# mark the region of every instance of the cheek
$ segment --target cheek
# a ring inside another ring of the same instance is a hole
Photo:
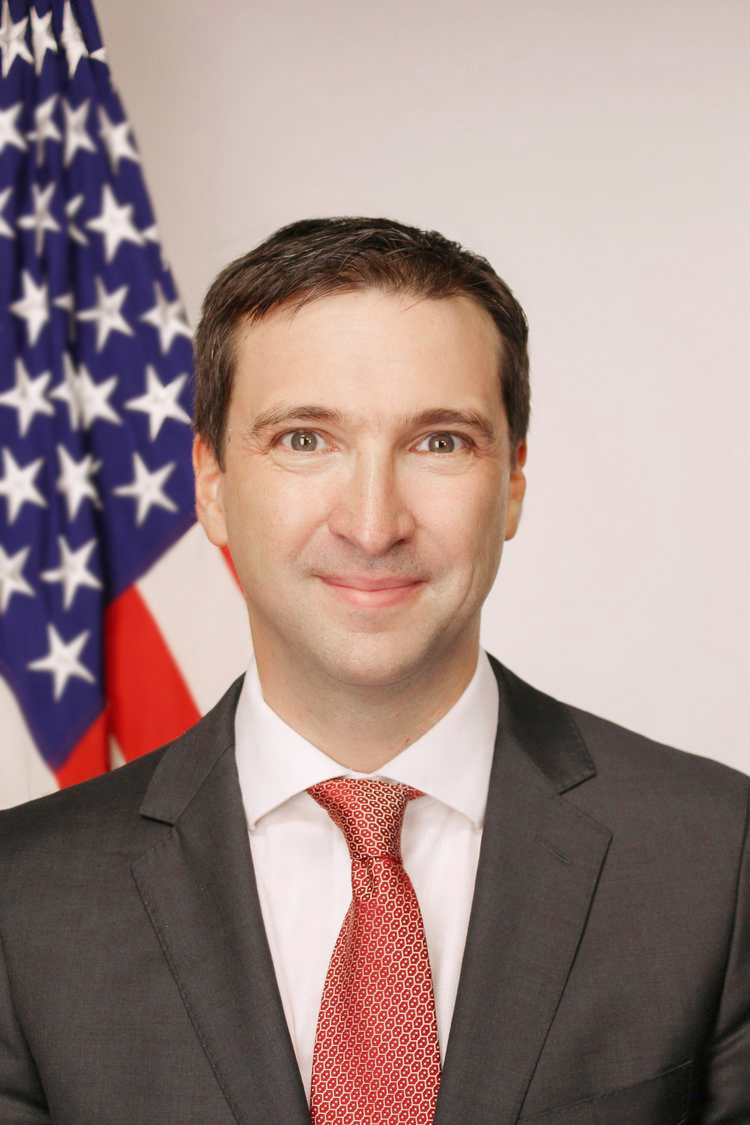
[[[471,584],[483,600],[494,582],[500,563],[504,539],[503,533],[506,503],[502,477],[495,477],[492,482],[492,486],[465,497],[462,513],[462,531],[464,546],[464,563],[471,571]]]
[[[296,489],[287,487],[281,488],[272,474],[261,479],[256,478],[224,491],[224,510],[230,549],[239,573],[242,565],[255,570],[264,566],[270,573],[280,564],[295,558],[310,535],[317,519],[315,496],[307,489]]]
[[[502,478],[492,474],[489,480],[471,481],[465,478],[452,482],[456,487],[438,488],[422,498],[421,509],[423,527],[430,527],[439,538],[444,549],[454,557],[461,556],[468,558],[481,554],[494,553],[501,537],[505,508],[505,498]]]

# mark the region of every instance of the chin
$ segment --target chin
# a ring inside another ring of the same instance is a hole
[[[429,646],[414,646],[413,636],[409,648],[395,638],[390,638],[386,645],[382,636],[359,636],[355,640],[351,639],[331,653],[327,662],[332,678],[353,687],[378,689],[396,685],[410,680],[431,662]]]

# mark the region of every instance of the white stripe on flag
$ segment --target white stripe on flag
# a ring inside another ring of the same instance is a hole
[[[4,679],[0,676],[0,715],[2,719],[2,736],[0,740],[0,808],[7,808],[58,790],[56,778],[39,753],[26,725],[13,693]]]

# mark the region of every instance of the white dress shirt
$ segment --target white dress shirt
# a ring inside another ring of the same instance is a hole
[[[331,953],[351,901],[351,863],[344,836],[321,806],[304,791],[314,784],[337,776],[374,777],[408,784],[426,795],[407,804],[402,834],[402,855],[422,911],[433,980],[441,1060],[445,1053],[458,984],[475,881],[498,716],[498,689],[487,655],[481,652],[475,675],[455,706],[428,732],[371,776],[346,770],[293,730],[264,701],[256,665],[252,661],[241,693],[235,719],[237,765],[262,913],[282,1002],[308,1100],[318,1012]]]

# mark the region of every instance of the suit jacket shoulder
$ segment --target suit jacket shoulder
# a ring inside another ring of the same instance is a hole
[[[102,1125],[179,1121],[186,1124],[277,1121],[264,1096],[252,1087],[256,1077],[247,1055],[256,1038],[238,1023],[252,1024],[254,981],[272,994],[259,912],[254,916],[252,870],[232,748],[238,682],[201,722],[172,743],[108,775],[0,814],[0,1119],[4,1122],[98,1122]],[[250,1108],[242,1116],[235,1103],[244,1100]],[[217,1021],[214,1009],[232,1014]],[[246,965],[259,958],[264,969]]]
[[[20,855],[29,858],[48,847],[75,847],[94,833],[100,850],[105,850],[108,842],[131,838],[144,800],[152,787],[159,795],[164,791],[163,777],[165,770],[169,775],[169,804],[174,820],[198,791],[202,782],[220,758],[233,744],[234,713],[242,682],[240,677],[199,722],[179,737],[132,762],[107,774],[58,792],[0,812],[0,865],[11,858],[14,866]]]
[[[562,794],[571,792],[586,781],[584,805],[596,798],[597,807],[622,808],[624,817],[629,817],[650,793],[648,802],[653,811],[654,802],[665,802],[665,810],[689,804],[692,812],[710,807],[718,814],[728,814],[732,823],[743,822],[750,786],[750,776],[715,760],[673,748],[541,692],[524,681],[490,657],[500,688],[500,721],[550,783]],[[703,815],[696,817],[696,826],[703,821]]]

